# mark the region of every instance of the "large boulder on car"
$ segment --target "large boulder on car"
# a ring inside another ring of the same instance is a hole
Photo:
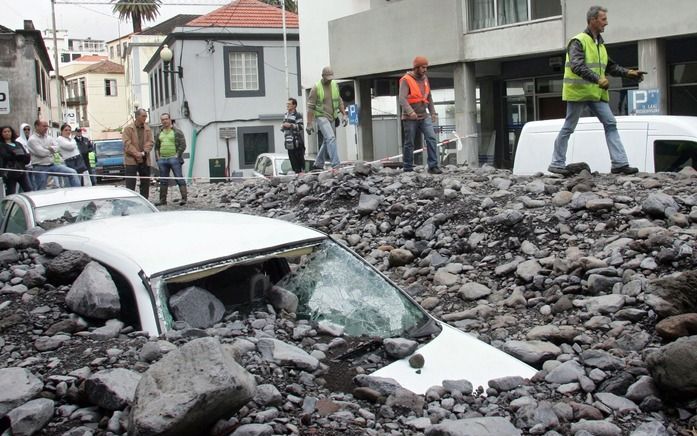
[[[180,434],[202,434],[217,421],[233,415],[238,409],[252,398],[256,388],[255,378],[234,360],[234,347],[219,342],[216,338],[207,337],[194,340],[167,354],[159,361],[151,365],[143,375],[137,387],[129,422],[129,435]]]
[[[75,250],[67,250],[62,252],[46,263],[47,277],[50,282],[55,285],[60,284],[70,284],[81,274],[86,266],[91,262],[91,258],[84,252]]]
[[[81,273],[74,282],[65,298],[65,301],[70,310],[78,314],[89,318],[102,319],[111,319],[119,316],[121,308],[119,295],[115,284],[106,268],[96,262],[89,262]]]
[[[180,291],[170,298],[170,306],[175,319],[179,321],[184,321],[193,328],[206,328],[210,327],[222,319],[225,312],[225,308],[222,302],[210,292],[205,289],[195,286],[190,286]]]

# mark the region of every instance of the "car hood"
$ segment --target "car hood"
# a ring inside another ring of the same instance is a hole
[[[396,361],[372,373],[371,376],[390,378],[394,379],[403,387],[417,394],[424,394],[431,386],[442,385],[443,380],[467,380],[472,383],[475,389],[479,386],[487,388],[489,380],[509,376],[520,376],[524,378],[530,378],[538,371],[514,357],[446,324],[441,323],[442,331],[438,336],[428,343],[420,347],[416,352],[422,355],[425,361],[424,365],[419,372],[410,366],[407,358]]]

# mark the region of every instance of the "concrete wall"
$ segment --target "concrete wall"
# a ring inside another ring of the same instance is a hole
[[[694,0],[672,0],[668,2],[639,2],[631,0],[615,0],[611,2],[600,3],[608,9],[608,25],[603,35],[607,43],[611,44],[646,39],[667,37],[688,34],[693,34],[697,32],[697,5]],[[584,29],[586,25],[586,13],[589,7],[599,3],[593,0],[562,0],[563,5],[566,9],[565,22],[567,39],[573,36]]]
[[[191,152],[192,147],[191,140],[195,126],[183,115],[182,108],[186,99],[191,119],[199,126],[204,126],[198,135],[193,173],[194,177],[207,177],[209,173],[209,158],[227,158],[226,140],[219,137],[219,128],[225,127],[245,128],[250,127],[270,127],[274,133],[271,152],[286,153],[280,128],[287,98],[284,66],[283,43],[279,40],[270,41],[244,40],[244,47],[263,47],[265,96],[225,98],[224,48],[233,41],[216,42],[211,45],[205,40],[186,40],[183,45],[181,40],[171,44],[175,59],[182,57],[183,76],[181,81],[177,80],[177,101],[151,109],[151,124],[159,125],[159,116],[164,112],[169,112],[179,128],[184,132],[188,146],[187,151]],[[288,41],[288,60],[290,97],[299,98],[297,75],[299,64],[297,57],[298,41]],[[238,138],[229,139],[231,170],[240,169]],[[189,158],[185,164],[185,175],[190,163]],[[155,66],[160,67],[160,61]]]
[[[332,60],[340,61],[340,59],[330,59],[330,43],[328,33],[328,21],[355,14],[367,10],[371,7],[371,0],[300,0],[298,6],[298,12],[300,23],[300,44],[302,48],[301,71],[301,79],[302,87],[306,89],[312,87],[320,77],[321,70],[325,65],[329,65]],[[353,37],[353,31],[345,36],[348,40]],[[338,74],[335,68],[335,73]]]
[[[39,114],[45,119],[50,120],[52,116],[50,110],[49,102],[54,90],[50,86],[50,81],[46,66],[39,63],[45,76],[45,84],[47,88],[48,97],[45,102],[37,93],[36,85],[35,60],[39,59],[33,38],[19,34],[2,34],[0,38],[0,80],[8,82],[10,105],[10,114],[0,114],[0,125],[11,125],[16,131],[23,122],[32,124]]]
[[[329,39],[331,62],[338,77],[355,77],[377,72],[399,71],[409,69],[415,55],[425,55],[432,65],[451,63],[459,60],[462,40],[462,0],[403,0],[396,3],[337,19],[329,22]]]
[[[563,24],[561,18],[551,18],[553,19],[525,23],[497,29],[483,30],[464,34],[464,43],[462,60],[469,61],[493,59],[520,55],[523,51],[527,54],[542,53],[563,50],[566,43],[563,34]]]

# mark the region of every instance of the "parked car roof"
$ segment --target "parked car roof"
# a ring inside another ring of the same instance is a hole
[[[41,207],[51,205],[95,199],[141,197],[138,193],[124,187],[114,186],[92,186],[90,187],[76,187],[35,191],[12,195],[20,195],[25,197],[31,201],[35,207]]]
[[[107,223],[96,221],[78,223],[52,230],[41,235],[40,240],[59,242],[69,249],[72,242],[76,247],[87,244],[102,252],[107,257],[121,256],[129,259],[136,264],[149,276],[185,265],[191,265],[213,259],[230,257],[278,246],[286,246],[312,239],[327,238],[324,234],[311,229],[282,221],[260,217],[214,211],[170,211],[153,214],[136,215],[111,219]],[[182,223],[186,223],[186,231],[182,231]],[[211,221],[220,224],[211,227]]]
[[[14,194],[0,199],[0,232],[25,233],[37,227],[46,230],[78,222],[96,220],[120,216],[143,214],[158,212],[157,208],[149,201],[137,193],[123,187],[109,186],[101,187],[88,187],[62,188]]]

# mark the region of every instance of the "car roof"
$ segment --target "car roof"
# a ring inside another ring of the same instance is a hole
[[[105,257],[127,257],[149,276],[187,266],[264,250],[294,245],[306,241],[327,238],[322,232],[281,220],[219,211],[169,211],[153,214],[145,214],[83,222],[50,230],[38,237],[43,242],[57,242],[67,249],[79,249],[96,259],[105,261]]]
[[[137,193],[124,187],[114,186],[93,186],[89,187],[78,187],[51,189],[27,192],[7,196],[7,198],[18,197],[26,197],[35,207],[39,207],[89,200],[94,200],[110,198],[119,198],[140,197]]]
[[[271,158],[272,159],[289,159],[289,158],[288,154],[280,153],[263,153],[259,154],[257,159],[262,156]]]

